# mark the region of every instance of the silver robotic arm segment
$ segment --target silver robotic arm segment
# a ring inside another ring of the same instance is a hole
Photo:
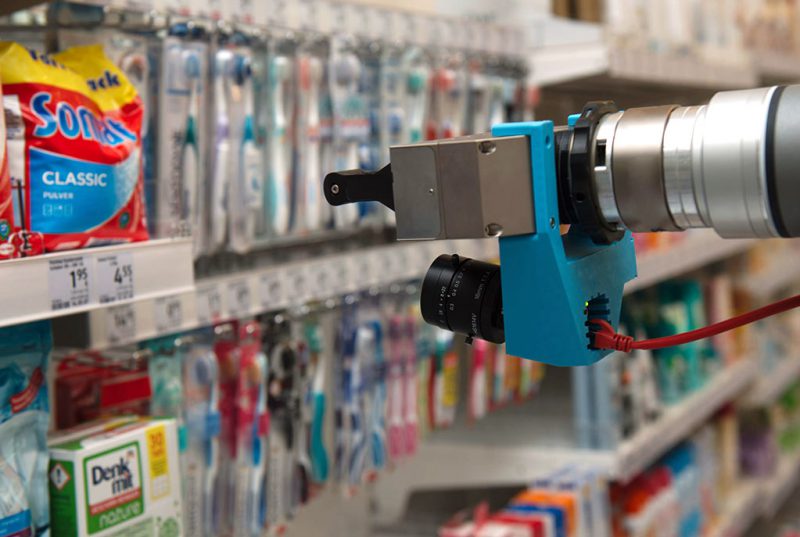
[[[603,215],[610,224],[636,231],[659,231],[709,227],[725,238],[756,238],[800,236],[800,212],[796,208],[800,191],[800,86],[720,92],[705,106],[636,108],[603,117],[596,131],[595,142],[594,190]]]

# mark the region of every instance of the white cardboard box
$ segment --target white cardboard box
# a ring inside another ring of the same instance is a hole
[[[165,537],[179,537],[182,533],[182,513],[177,431],[175,421],[170,419],[145,419],[107,430],[94,432],[50,446],[49,485],[51,508],[51,537],[100,537],[112,534],[116,537],[130,537],[144,535],[157,535]]]

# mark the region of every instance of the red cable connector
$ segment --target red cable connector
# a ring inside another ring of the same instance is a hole
[[[711,337],[754,322],[795,308],[800,307],[800,294],[723,321],[698,329],[670,336],[639,341],[635,341],[632,337],[616,333],[612,325],[603,319],[589,319],[588,322],[599,327],[597,331],[592,333],[593,341],[592,347],[596,349],[614,350],[627,353],[635,349],[649,350],[675,346]]]

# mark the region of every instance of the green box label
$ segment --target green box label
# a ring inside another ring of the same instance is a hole
[[[144,513],[144,504],[142,484],[141,457],[138,443],[133,442],[84,459],[84,469],[87,525],[89,534],[94,534],[123,523]]]
[[[63,460],[51,460],[48,469],[49,485],[51,530],[53,537],[77,537],[78,531],[74,467],[72,462]]]

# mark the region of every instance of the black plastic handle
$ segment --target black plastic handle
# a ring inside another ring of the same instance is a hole
[[[358,202],[375,201],[380,202],[391,210],[395,210],[393,192],[393,177],[390,164],[376,172],[366,172],[362,170],[351,170],[329,173],[324,180],[324,192],[326,199],[330,205],[337,206]]]

